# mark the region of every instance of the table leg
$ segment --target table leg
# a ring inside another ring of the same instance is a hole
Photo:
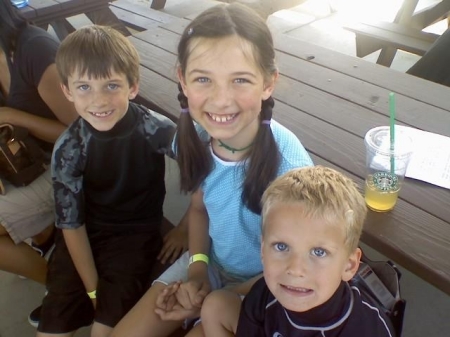
[[[114,14],[108,7],[103,9],[97,10],[85,13],[86,16],[95,24],[110,26],[127,36],[131,35],[131,34],[126,27]]]
[[[53,28],[57,36],[61,41],[69,34],[74,31],[75,31],[75,28],[65,19],[60,19],[50,23],[50,24]]]
[[[156,10],[162,9],[164,8],[166,1],[167,0],[153,0],[150,7],[153,9],[158,9]]]
[[[398,23],[407,25],[411,18],[419,1],[420,0],[405,0],[397,13],[393,23]],[[377,64],[380,64],[389,67],[392,63],[398,49],[391,47],[383,47],[377,60]]]

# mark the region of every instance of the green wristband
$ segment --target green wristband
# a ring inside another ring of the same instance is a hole
[[[191,256],[190,255],[189,262],[189,266],[193,263],[200,261],[206,263],[208,266],[209,262],[209,257],[205,254],[195,254]]]

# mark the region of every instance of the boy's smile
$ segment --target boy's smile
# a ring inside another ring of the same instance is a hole
[[[81,75],[77,72],[68,77],[68,87],[62,85],[62,89],[69,101],[73,102],[79,115],[89,123],[93,127],[99,131],[107,131],[113,128],[116,123],[121,120],[128,110],[129,100],[135,98],[138,92],[138,85],[129,85],[126,75],[111,71],[110,77],[106,78],[96,78],[90,77],[86,74]]]
[[[345,245],[345,235],[344,226],[338,222],[332,223],[323,219],[308,218],[303,215],[301,203],[293,202],[291,203],[276,203],[272,205],[264,221],[264,226],[262,246],[262,256],[266,283],[272,293],[283,306],[289,310],[300,312],[307,311],[324,303],[331,298],[339,286],[342,280],[347,281],[351,279],[356,271],[359,264],[359,249],[349,254],[348,249]]]

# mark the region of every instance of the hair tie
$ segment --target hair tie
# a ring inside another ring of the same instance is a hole
[[[181,111],[181,113],[189,113],[189,108],[182,108]]]
[[[271,120],[262,120],[261,124],[262,123],[263,124],[270,125],[271,124]]]

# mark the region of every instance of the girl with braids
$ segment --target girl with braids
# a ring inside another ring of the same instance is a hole
[[[313,165],[311,159],[295,135],[272,119],[274,103],[272,95],[278,74],[274,61],[275,55],[271,34],[263,20],[254,12],[243,5],[233,4],[214,7],[202,13],[186,27],[178,46],[178,70],[181,112],[174,147],[180,169],[181,190],[192,193],[188,214],[189,252],[180,257],[171,267],[156,280],[144,296],[114,329],[112,336],[167,336],[181,326],[186,318],[198,318],[204,298],[215,295],[210,291],[224,288],[228,289],[220,314],[239,314],[240,297],[235,294],[245,295],[262,272],[260,256],[261,218],[260,199],[267,185],[278,176],[293,168]],[[208,323],[206,319],[190,331],[189,336],[201,336]]]

